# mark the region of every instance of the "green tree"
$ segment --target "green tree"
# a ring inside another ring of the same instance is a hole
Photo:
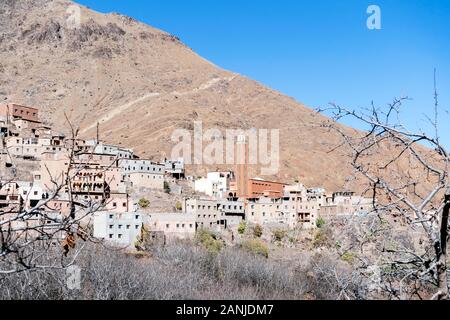
[[[263,229],[258,223],[253,229],[253,234],[256,238],[260,238],[263,234]]]
[[[281,242],[286,236],[286,231],[282,230],[275,230],[273,233],[273,234],[275,241]]]
[[[217,235],[203,228],[198,230],[195,240],[196,240],[196,243],[200,244],[207,250],[212,253],[219,253],[222,249],[224,245],[224,243],[222,239]]]
[[[150,203],[149,200],[145,199],[146,198],[141,198],[138,203],[138,204],[141,208],[145,208],[144,209],[149,207]]]
[[[317,228],[323,228],[321,227],[325,226],[326,223],[324,219],[323,218],[319,218],[318,220],[317,218],[316,224]]]
[[[238,233],[242,235],[243,234],[245,233],[247,225],[246,224],[243,220],[239,225],[238,228]]]
[[[169,183],[166,181],[164,181],[164,191],[168,194],[170,194],[171,190]]]
[[[269,251],[267,246],[260,240],[256,239],[251,239],[253,240],[248,240],[243,242],[241,245],[242,248],[247,251],[255,255],[264,256],[262,257],[268,258],[269,256]]]

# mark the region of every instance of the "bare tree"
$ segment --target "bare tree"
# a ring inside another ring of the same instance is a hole
[[[71,139],[72,143],[67,145],[67,166],[64,173],[58,174],[45,167],[51,181],[51,185],[46,187],[48,191],[46,197],[30,208],[21,204],[0,209],[0,275],[7,275],[35,270],[64,269],[74,264],[86,241],[94,241],[87,227],[89,223],[81,223],[106,205],[104,201],[77,201],[74,197],[73,180],[84,167],[76,161],[76,142],[78,134],[78,129],[73,128],[67,118],[71,131]],[[65,215],[59,210],[49,206],[55,200],[59,200],[62,195],[66,199],[71,212]],[[6,185],[14,184],[17,170],[13,170],[13,178],[3,182],[0,188]],[[54,256],[59,252],[60,259],[48,259],[47,257],[50,253]],[[28,203],[28,199],[25,199],[24,203]],[[81,245],[76,244],[81,241]]]
[[[434,102],[434,118],[426,117],[428,130],[409,130],[401,121],[402,108],[408,97],[396,99],[386,108],[378,108],[372,103],[371,107],[360,110],[354,110],[334,104],[318,111],[328,114],[331,112],[332,120],[323,122],[322,126],[336,132],[342,137],[342,143],[330,152],[342,151],[349,156],[351,165],[355,173],[355,178],[363,182],[366,194],[370,192],[375,210],[380,219],[384,216],[396,217],[397,226],[402,225],[408,226],[413,233],[426,236],[426,241],[420,248],[412,250],[384,247],[383,251],[402,256],[386,263],[391,269],[395,269],[400,277],[391,283],[385,283],[385,289],[401,295],[402,290],[393,290],[393,286],[401,287],[405,280],[411,281],[417,286],[430,285],[436,289],[431,299],[449,299],[449,293],[447,271],[447,248],[449,236],[449,228],[448,219],[450,203],[450,173],[449,169],[450,157],[439,136],[440,108],[438,102],[438,96],[435,83]],[[339,123],[347,120],[357,121],[364,131],[349,130]]]

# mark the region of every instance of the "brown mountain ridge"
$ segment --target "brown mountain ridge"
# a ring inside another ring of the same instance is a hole
[[[346,157],[340,152],[328,153],[341,142],[340,136],[319,126],[326,118],[293,99],[240,75],[221,69],[199,56],[174,36],[118,14],[101,14],[66,0],[1,0],[0,5],[0,101],[21,103],[40,107],[43,118],[60,130],[65,130],[64,112],[76,124],[80,125],[83,137],[95,137],[96,123],[100,123],[101,139],[133,148],[140,156],[158,159],[170,155],[173,145],[169,138],[176,127],[192,129],[194,121],[202,121],[204,129],[213,128],[253,128],[280,129],[280,174],[274,178],[289,182],[297,179],[309,186],[323,186],[330,190],[341,190],[352,171]],[[80,8],[81,25],[75,29],[68,22],[74,5]],[[191,174],[204,174],[207,167],[191,167]]]

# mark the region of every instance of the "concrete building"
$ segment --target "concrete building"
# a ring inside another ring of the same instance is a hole
[[[24,201],[20,193],[19,186],[16,182],[0,182],[0,214],[5,213],[17,213],[22,211],[24,206]]]
[[[150,232],[159,233],[157,232],[164,233],[166,241],[177,240],[193,239],[195,237],[196,229],[196,219],[194,214],[178,213],[153,213],[145,216],[145,226]]]
[[[132,159],[119,159],[117,164],[120,169],[122,176],[122,180],[126,183],[132,188],[140,189],[141,188],[164,190],[164,181],[165,167],[164,165],[155,163],[150,160]]]
[[[225,216],[223,212],[219,210],[219,204],[217,200],[207,199],[201,199],[187,198],[183,200],[182,209],[184,213],[190,214],[194,214],[197,228],[205,228],[213,230],[218,231],[226,225]]]
[[[130,197],[128,193],[125,193],[111,192],[105,204],[105,210],[110,211],[117,213],[123,213],[130,212],[134,211],[134,207],[132,198]]]
[[[40,182],[27,182],[19,181],[17,183],[19,187],[19,192],[24,201],[24,205],[25,209],[30,209],[36,207],[39,203],[48,198],[48,194],[45,192],[43,187]]]
[[[353,215],[366,215],[372,211],[373,211],[373,199],[369,198],[365,198],[361,196],[357,196],[354,192],[337,192],[326,197],[325,202],[321,207],[320,211],[320,215],[323,217]]]
[[[238,226],[241,222],[245,220],[245,204],[243,200],[232,200],[224,199],[219,201],[218,209],[221,213],[222,221],[225,220],[224,229],[232,228]]]
[[[102,211],[94,214],[93,220],[94,238],[103,239],[116,245],[126,247],[133,247],[141,233],[142,228],[144,224],[143,215],[137,212],[118,213],[110,211]]]
[[[107,144],[101,141],[93,140],[87,140],[89,141],[85,141],[85,145],[89,151],[93,153],[100,154],[109,155],[117,157],[117,159],[133,159],[134,157],[134,153],[132,149],[123,148],[115,145],[109,144]]]
[[[250,223],[265,225],[284,225],[290,228],[301,227],[307,229],[315,228],[317,220],[319,216],[319,211],[326,198],[321,190],[306,189],[301,183],[295,185],[285,185],[283,193],[281,197],[272,197],[268,196],[251,199],[247,199],[246,206],[246,220]]]
[[[167,158],[164,162],[165,169],[165,173],[170,176],[176,179],[184,179],[185,177],[185,164],[184,159],[172,160],[168,160]]]
[[[9,122],[18,119],[22,119],[31,122],[39,122],[39,110],[36,108],[21,105],[13,103],[8,104],[4,104],[0,105],[0,118],[4,119]]]
[[[246,219],[250,224],[269,225],[284,225],[287,227],[292,228],[297,225],[297,221],[295,213],[295,207],[288,201],[283,201],[283,198],[277,198],[261,197],[263,198],[249,199],[247,204]]]
[[[205,199],[185,198],[182,205],[182,212],[189,214],[194,214],[197,228],[203,228],[210,229],[214,231],[220,231],[236,225],[245,219],[245,211],[244,202],[240,200],[237,201],[224,199]]]
[[[32,137],[25,138],[21,137],[9,137],[5,139],[7,149],[9,153],[12,157],[15,157],[27,159],[33,159],[40,160],[43,152],[52,148],[51,143],[51,139],[43,139]]]
[[[206,178],[201,178],[196,180],[195,183],[194,188],[196,192],[203,193],[208,196],[215,198],[215,199],[226,198],[230,189],[230,181],[234,180],[234,176],[233,172],[209,172]]]
[[[247,198],[253,198],[264,197],[275,198],[282,197],[284,189],[285,184],[277,182],[270,181],[258,178],[248,179],[248,193]]]

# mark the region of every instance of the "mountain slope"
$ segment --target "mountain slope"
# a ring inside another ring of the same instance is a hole
[[[310,186],[323,186],[331,190],[340,190],[353,170],[347,165],[348,159],[338,152],[328,153],[340,143],[340,137],[319,126],[326,118],[292,99],[244,77],[221,69],[200,57],[175,37],[129,18],[116,14],[100,14],[81,6],[81,27],[73,29],[69,23],[74,3],[64,0],[1,0],[0,9],[0,101],[15,102],[39,106],[45,119],[61,130],[67,129],[64,113],[76,124],[81,126],[83,137],[94,137],[96,122],[100,122],[101,138],[109,142],[131,147],[143,157],[153,157],[158,160],[164,156],[170,156],[172,145],[170,137],[175,128],[192,129],[194,121],[203,121],[203,128],[280,129],[281,152],[280,173],[276,178],[291,181],[297,179]],[[203,174],[206,168],[192,167],[192,172]]]

